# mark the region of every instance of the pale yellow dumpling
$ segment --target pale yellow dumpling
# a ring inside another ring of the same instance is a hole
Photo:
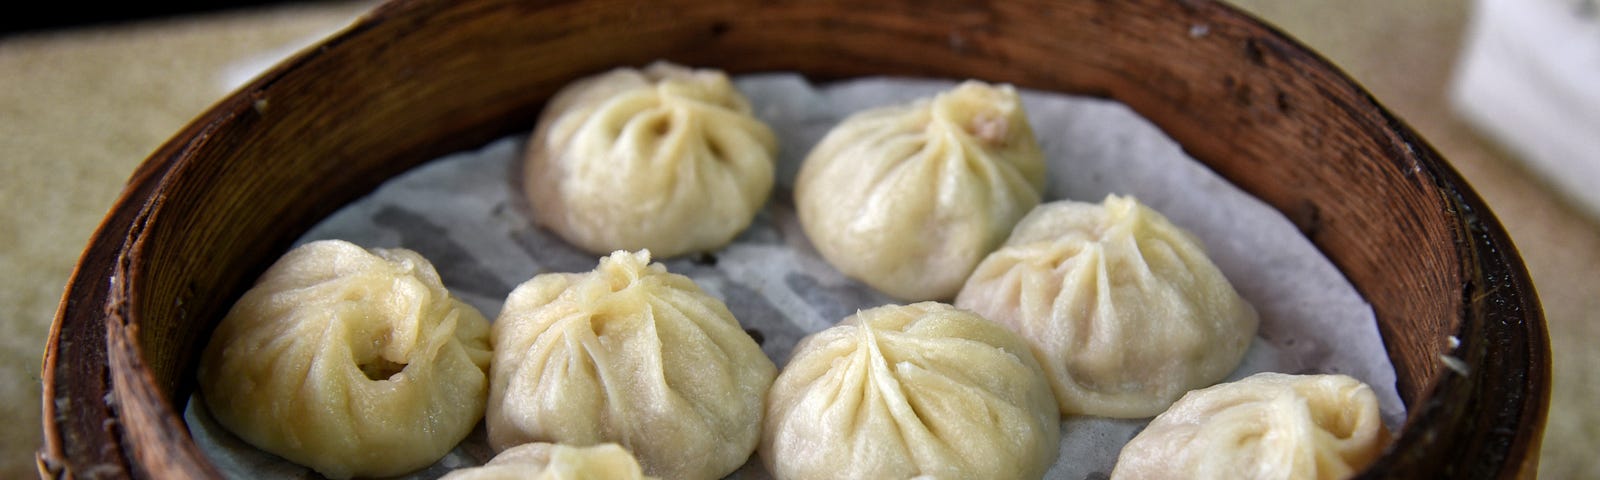
[[[313,469],[330,478],[392,476],[420,469],[438,460],[464,438],[482,417],[488,389],[489,323],[478,311],[449,294],[429,261],[405,249],[365,249],[341,240],[311,242],[286,253],[242,296],[218,326],[201,359],[199,370],[200,393],[216,421],[250,444]]]
[[[778,479],[906,479],[921,476],[929,478],[1039,479],[1058,456],[1059,418],[1047,381],[1022,340],[1007,330],[972,313],[933,301],[903,306],[886,306],[862,311],[802,340],[771,390],[760,454],[769,471]]]
[[[1017,93],[1009,85],[993,86],[970,80],[933,98],[861,112],[836,125],[807,156],[797,177],[794,193],[797,211],[806,235],[827,261],[847,275],[901,300],[950,300],[975,266],[1003,242],[1015,223],[1040,201],[1045,181],[1045,163]]]
[[[653,480],[657,478],[644,475],[638,462],[628,451],[615,444],[606,444],[584,447],[545,443],[532,443],[513,447],[497,454],[491,461],[480,467],[455,470],[444,476],[440,480]]]
[[[525,186],[535,220],[578,247],[598,255],[617,250],[649,249],[660,258],[721,248],[746,228],[765,204],[773,183],[777,142],[772,130],[752,115],[748,101],[719,70],[696,70],[658,61],[644,69],[621,68],[577,81],[557,93],[547,105],[528,144],[525,165]]]
[[[495,354],[486,423],[490,443],[497,451],[533,441],[586,445],[613,441],[632,451],[649,475],[677,479],[720,479],[746,462],[758,443],[764,402],[777,368],[721,302],[702,291],[689,278],[667,272],[662,264],[651,264],[649,252],[618,252],[601,259],[595,270],[584,273],[539,275],[518,287],[510,295],[493,328]]]
[[[1345,375],[1292,375],[1262,372],[1242,380],[1191,392],[1155,419],[1122,449],[1111,479],[1276,479],[1333,480],[1351,477],[1376,459],[1390,440],[1390,434],[1381,421],[1376,396],[1368,385]]]
[[[1155,416],[1189,390],[1209,386],[1225,378],[1240,364],[1258,327],[1257,313],[1235,290],[1209,258],[1197,239],[1133,198],[1112,195],[1099,204],[1061,201],[1041,205],[1020,222],[1005,245],[985,259],[970,276],[955,302],[1009,328],[1026,338],[1051,382],[1063,414],[1129,418]]]

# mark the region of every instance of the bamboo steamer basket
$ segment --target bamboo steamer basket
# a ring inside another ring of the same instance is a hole
[[[290,59],[215,105],[146,159],[87,246],[60,305],[44,359],[44,447],[38,456],[41,476],[53,478],[214,478],[220,475],[190,437],[180,414],[193,388],[198,353],[227,308],[294,239],[332,211],[421,162],[530,128],[542,104],[558,88],[583,75],[659,59],[737,72],[798,71],[815,80],[881,75],[969,78],[1120,100],[1154,123],[1210,168],[1286,214],[1372,304],[1409,413],[1404,428],[1363,478],[1502,478],[1534,474],[1549,395],[1549,346],[1543,316],[1528,275],[1509,238],[1482,200],[1428,144],[1330,63],[1272,28],[1228,6],[1207,0],[770,1],[610,0],[531,2],[512,0],[396,0],[378,7],[344,31]]]

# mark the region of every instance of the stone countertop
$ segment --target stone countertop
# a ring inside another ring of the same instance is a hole
[[[26,478],[35,475],[33,453],[39,446],[40,357],[63,286],[84,245],[137,164],[196,115],[227,94],[250,70],[348,24],[374,3],[345,1],[260,7],[247,10],[0,37],[0,205],[0,300],[0,320],[7,334],[0,338],[0,421],[19,426],[0,433],[0,478]],[[1365,86],[1378,100],[1411,125],[1467,178],[1509,231],[1533,277],[1550,326],[1554,368],[1552,402],[1540,469],[1545,478],[1596,478],[1600,470],[1600,414],[1591,405],[1600,392],[1600,350],[1584,344],[1600,335],[1600,231],[1600,224],[1556,194],[1516,160],[1475,133],[1452,112],[1446,93],[1471,7],[1466,1],[1396,0],[1236,0],[1237,4],[1314,48]]]

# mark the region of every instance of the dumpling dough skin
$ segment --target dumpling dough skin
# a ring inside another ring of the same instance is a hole
[[[1340,479],[1352,476],[1378,458],[1391,436],[1381,421],[1375,393],[1361,381],[1342,375],[1295,375],[1260,373],[1239,381],[1190,392],[1152,422],[1122,449],[1111,479]]]
[[[457,470],[446,475],[440,480],[655,480],[655,477],[644,476],[636,459],[626,450],[615,444],[605,444],[588,447],[575,447],[566,445],[545,443],[530,443],[508,449],[498,454],[484,466]]]
[[[486,425],[490,443],[497,451],[529,442],[555,442],[582,446],[614,441],[633,452],[649,475],[675,479],[720,479],[746,462],[758,443],[764,403],[777,368],[721,302],[700,290],[689,277],[668,273],[660,263],[650,264],[649,252],[618,252],[601,259],[597,268],[587,273],[539,275],[519,286],[510,295],[493,328],[495,352]]]
[[[524,183],[535,220],[582,249],[601,256],[616,250],[648,249],[662,258],[723,247],[746,228],[765,204],[773,183],[777,140],[770,128],[752,116],[748,102],[721,71],[693,70],[660,61],[642,70],[622,68],[576,82],[557,93],[546,107],[527,148]]]
[[[458,444],[482,418],[488,387],[489,323],[479,312],[449,294],[431,264],[417,253],[402,249],[365,249],[342,240],[310,242],[283,255],[238,301],[217,328],[204,353],[199,369],[200,391],[209,410],[221,424],[252,445],[335,478],[393,476],[429,466]]]
[[[840,271],[887,294],[905,301],[950,300],[979,261],[1001,244],[1017,221],[1040,201],[1045,181],[1045,162],[1016,91],[1008,85],[993,86],[970,80],[950,91],[906,105],[892,106],[856,113],[832,129],[808,155],[798,175],[794,195],[799,218],[807,236],[825,258]]]
[[[1060,201],[1041,205],[1020,222],[1004,246],[986,258],[969,279],[954,303],[1007,326],[1027,340],[1051,381],[1063,415],[1089,415],[1124,418],[1150,417],[1159,413],[1187,391],[1212,385],[1232,372],[1242,360],[1259,324],[1257,314],[1209,259],[1198,239],[1132,198],[1111,195],[1101,204]]]
[[[924,475],[930,478],[1039,479],[1058,456],[1059,416],[1045,378],[1023,342],[1009,331],[972,313],[933,301],[903,306],[886,306],[862,311],[802,340],[771,390],[760,454],[768,470],[778,479],[906,479]]]

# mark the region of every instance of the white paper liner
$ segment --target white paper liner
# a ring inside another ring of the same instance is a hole
[[[1343,373],[1369,383],[1377,394],[1385,423],[1396,430],[1405,418],[1393,370],[1370,307],[1339,272],[1282,214],[1217,176],[1142,117],[1115,101],[1045,92],[1022,91],[1028,115],[1049,162],[1048,200],[1066,199],[1099,203],[1108,193],[1131,194],[1199,237],[1217,265],[1261,315],[1261,328],[1244,361],[1228,380],[1263,371],[1294,373]],[[748,96],[757,115],[780,136],[778,185],[767,207],[732,244],[712,254],[665,260],[669,271],[692,277],[700,287],[723,301],[781,369],[796,341],[861,309],[894,303],[891,299],[841,275],[818,255],[800,229],[789,191],[805,153],[845,116],[867,108],[910,101],[953,87],[956,81],[894,78],[867,78],[815,86],[795,74],[758,74],[736,78],[736,86]],[[386,183],[374,193],[338,211],[299,240],[342,239],[367,247],[401,247],[415,250],[432,261],[449,289],[492,319],[513,287],[542,272],[589,272],[599,257],[575,249],[552,233],[532,225],[520,186],[520,162],[526,135],[517,135],[425,164]],[[1045,478],[1053,479],[1106,479],[1123,444],[1148,421],[1082,417],[1063,420],[1060,458]],[[318,474],[242,443],[208,417],[197,395],[185,415],[197,443],[225,473],[236,478],[320,478]],[[430,468],[403,478],[435,478],[452,469],[480,464],[492,456],[480,428],[459,447]],[[754,455],[750,463],[728,478],[769,478]]]

